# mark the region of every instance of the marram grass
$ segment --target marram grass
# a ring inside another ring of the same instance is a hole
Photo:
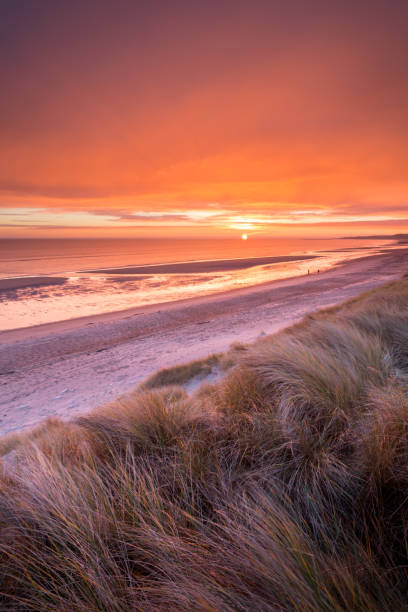
[[[178,611],[356,611],[407,610],[408,452],[408,279],[403,278],[337,307],[308,316],[300,324],[238,351],[240,361],[219,384],[207,385],[190,397],[174,382],[181,382],[213,365],[204,361],[174,372],[167,371],[133,393],[70,424],[53,418],[32,432],[0,440],[0,449],[4,457],[0,482],[0,610],[69,612]],[[174,386],[150,390],[164,382]]]

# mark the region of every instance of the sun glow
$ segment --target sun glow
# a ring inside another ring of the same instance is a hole
[[[247,234],[242,234],[241,236],[242,240],[247,240],[248,238]]]

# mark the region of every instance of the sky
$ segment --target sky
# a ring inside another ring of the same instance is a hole
[[[0,0],[0,237],[197,236],[230,236],[244,232],[251,236],[334,236],[397,233],[408,229],[408,78],[408,2],[404,1],[226,0]]]

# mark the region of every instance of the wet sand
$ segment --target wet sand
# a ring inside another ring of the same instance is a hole
[[[40,286],[47,286],[63,284],[67,281],[66,277],[38,276],[28,276],[26,277],[22,277],[4,278],[0,279],[0,292]]]
[[[272,333],[298,320],[311,311],[338,303],[389,280],[397,278],[408,271],[408,248],[352,260],[323,273],[267,283],[223,293],[175,302],[32,327],[0,333],[0,433],[16,431],[36,424],[47,416],[74,417],[131,390],[146,377],[160,369],[203,357],[213,352],[225,351],[233,341],[251,342],[264,333]]]
[[[268,257],[241,258],[228,260],[210,260],[185,262],[135,266],[130,266],[115,268],[107,268],[81,271],[82,273],[101,274],[176,274],[201,273],[207,273],[219,271],[229,271],[243,269],[262,265],[282,263],[297,261],[302,261],[316,258],[318,255],[303,255],[297,256]]]

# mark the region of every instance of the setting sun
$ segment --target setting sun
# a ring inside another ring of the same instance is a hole
[[[247,234],[242,234],[241,238],[243,239],[241,240],[247,240],[248,237]]]

